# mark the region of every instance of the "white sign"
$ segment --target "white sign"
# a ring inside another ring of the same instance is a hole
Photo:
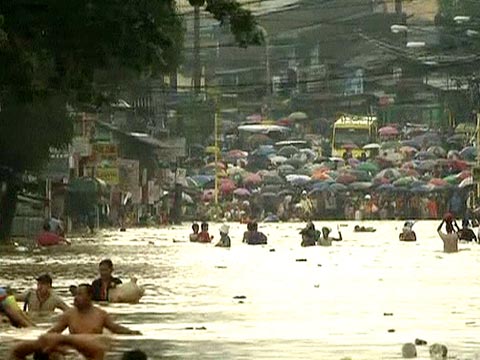
[[[92,152],[92,148],[90,143],[88,139],[84,137],[74,137],[72,140],[72,144],[73,152],[79,156],[83,157],[87,157],[91,156]]]

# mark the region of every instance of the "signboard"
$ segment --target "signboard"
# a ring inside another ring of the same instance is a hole
[[[118,159],[119,177],[120,185],[120,189],[124,191],[128,191],[133,193],[138,188],[139,184],[140,177],[139,170],[139,160],[123,159]]]
[[[162,140],[162,147],[157,149],[156,148],[156,152],[158,157],[164,160],[175,161],[179,157],[186,157],[186,138],[171,138],[169,139]]]
[[[118,148],[116,144],[108,143],[94,143],[93,146],[93,152],[95,153],[96,157],[97,160],[106,159],[117,159],[118,153]]]
[[[106,182],[107,184],[111,185],[115,185],[119,184],[119,171],[118,167],[98,167],[96,170],[96,177]]]
[[[147,184],[148,196],[148,204],[151,205],[155,204],[160,198],[160,186],[156,184],[155,183],[153,180],[149,180]]]
[[[177,168],[175,176],[175,183],[184,185],[188,184],[186,182],[186,169],[184,168]]]
[[[78,154],[78,156],[83,157],[87,157],[91,156],[92,152],[91,144],[89,142],[88,138],[84,137],[74,137],[72,140],[72,145],[73,153]]]

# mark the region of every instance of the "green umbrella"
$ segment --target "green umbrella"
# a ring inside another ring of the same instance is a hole
[[[442,179],[452,185],[457,185],[459,182],[457,175],[450,175],[445,177]]]
[[[405,176],[407,177],[403,177],[393,182],[393,185],[397,187],[401,187],[410,185],[412,183],[417,180],[415,177],[409,176]]]
[[[372,162],[363,162],[365,163],[361,163],[355,168],[358,170],[365,171],[370,173],[375,174],[379,172],[379,167],[376,163]]]

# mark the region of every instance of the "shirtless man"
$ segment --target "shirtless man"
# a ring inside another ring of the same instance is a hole
[[[44,359],[49,360],[58,359],[58,356],[66,352],[67,349],[73,349],[82,355],[87,360],[103,360],[108,347],[108,342],[104,341],[105,339],[90,335],[68,335],[54,334],[53,333],[41,335],[37,340],[29,341],[22,341],[13,348],[9,359],[14,360],[26,360],[27,356],[34,354],[34,359]],[[124,353],[121,360],[147,360],[146,354],[140,350],[132,350]]]
[[[78,288],[74,300],[74,308],[69,309],[60,316],[57,322],[49,331],[51,333],[62,333],[67,327],[71,334],[102,334],[105,327],[112,332],[118,334],[142,335],[139,331],[132,330],[114,322],[108,314],[103,310],[94,306],[92,302],[93,290],[92,286],[88,284],[81,284]]]
[[[11,354],[9,359],[16,360],[25,360],[29,355],[34,354],[34,359],[53,359],[64,358],[60,355],[65,353],[67,349],[71,348],[77,351],[81,354],[88,360],[103,360],[107,346],[99,339],[91,335],[72,335],[50,334],[44,334],[36,340],[28,341],[23,341],[12,348]]]

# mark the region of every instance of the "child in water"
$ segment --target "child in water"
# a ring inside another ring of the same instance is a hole
[[[229,230],[229,226],[225,224],[223,224],[220,228],[220,238],[219,242],[214,246],[219,247],[230,247],[231,245],[231,241],[229,236],[228,235]]]
[[[195,224],[192,224],[192,229],[193,233],[189,235],[190,242],[198,242],[199,232],[199,225],[197,223],[193,223]]]
[[[208,223],[205,223],[205,222],[201,224],[201,231],[198,235],[198,242],[205,243],[210,243],[213,238],[208,232]]]

